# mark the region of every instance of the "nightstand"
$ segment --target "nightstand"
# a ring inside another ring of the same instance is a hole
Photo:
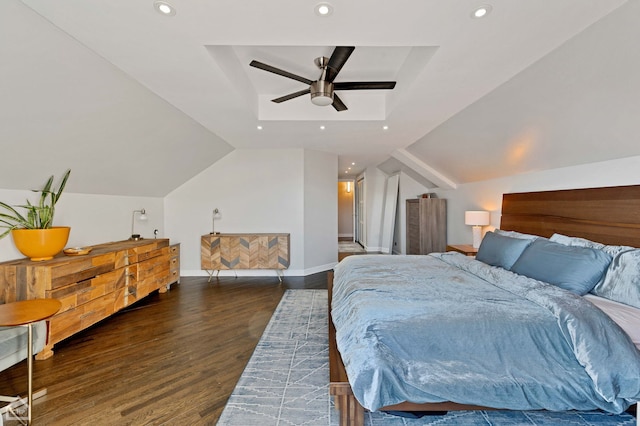
[[[460,244],[458,245],[447,245],[447,251],[455,251],[463,254],[467,256],[475,256],[479,250],[471,245],[465,244]]]

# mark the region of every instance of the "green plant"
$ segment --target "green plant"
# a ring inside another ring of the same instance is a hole
[[[55,205],[59,199],[65,187],[70,174],[71,170],[67,170],[57,190],[52,190],[54,175],[50,177],[42,189],[31,191],[40,193],[39,204],[33,204],[27,199],[26,204],[13,207],[0,201],[0,207],[5,210],[0,212],[0,228],[7,228],[0,236],[0,239],[9,234],[11,230],[18,228],[31,229],[46,229],[51,228],[55,211]],[[25,210],[26,214],[22,214],[15,208],[20,208]]]

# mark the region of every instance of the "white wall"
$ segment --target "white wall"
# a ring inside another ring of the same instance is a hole
[[[132,210],[146,209],[148,220],[142,223],[136,214],[135,231],[145,238],[153,238],[153,229],[159,229],[158,237],[169,237],[172,243],[181,242],[181,276],[206,276],[207,272],[200,270],[200,236],[212,232],[212,214],[214,207],[221,211],[215,222],[215,231],[246,233],[266,232],[290,233],[291,265],[284,275],[304,275],[329,269],[337,263],[337,155],[298,149],[268,150],[235,150],[164,198],[108,196],[64,193],[57,206],[55,225],[72,227],[68,246],[82,246],[127,239],[131,235]],[[0,190],[0,200],[10,204],[23,204],[27,198],[33,200],[34,195],[31,191]],[[0,240],[0,261],[23,257],[14,247],[11,237]],[[274,271],[235,271],[240,275],[276,275]]]
[[[384,197],[387,175],[375,167],[368,167],[363,174],[365,181],[365,199],[366,233],[364,244],[365,251],[381,251],[381,229]]]
[[[226,233],[258,233],[267,232],[290,233],[290,266],[285,275],[304,275],[333,267],[337,258],[337,195],[336,191],[337,159],[336,155],[298,149],[257,150],[253,149],[240,149],[234,151],[165,197],[165,227],[172,240],[181,243],[181,276],[206,276],[207,272],[200,270],[200,236],[212,232],[212,212],[215,207],[221,212],[215,222],[215,231]],[[219,275],[276,275],[275,271],[254,270],[221,271]]]
[[[338,241],[338,221],[337,217],[338,205],[338,198],[336,181],[338,162],[337,155],[307,150],[304,153],[304,261],[305,275],[330,269],[337,263]]]
[[[495,227],[499,227],[503,193],[522,192],[610,186],[635,185],[640,184],[640,156],[627,158],[525,174],[462,185],[455,190],[435,190],[439,197],[447,199],[448,244],[470,244],[472,240],[472,234],[471,227],[464,225],[464,210],[487,210],[491,212],[491,226],[484,229],[485,232]]]
[[[113,196],[69,193],[65,191],[56,205],[56,211],[54,219],[54,226],[70,226],[71,230],[67,247],[74,247],[92,245],[106,242],[124,240],[128,239],[131,234],[131,223],[133,210],[146,209],[148,220],[143,222],[136,219],[140,216],[136,214],[135,232],[140,234],[145,238],[154,238],[153,230],[158,229],[160,238],[167,238],[164,229],[164,207],[162,198],[144,197]],[[36,201],[37,195],[30,191],[6,190],[0,189],[0,200],[11,205],[24,204],[26,200]],[[11,237],[7,236],[0,241],[0,261],[25,257],[15,249]]]

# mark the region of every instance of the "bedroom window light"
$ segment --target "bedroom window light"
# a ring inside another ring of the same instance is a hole
[[[472,226],[473,236],[473,248],[479,248],[482,238],[482,231],[481,227],[486,226],[490,224],[490,212],[486,211],[465,211],[465,224]]]

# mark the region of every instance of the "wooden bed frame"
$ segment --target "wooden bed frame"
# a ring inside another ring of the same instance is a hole
[[[554,233],[580,237],[610,245],[628,245],[640,248],[640,185],[521,193],[503,194],[501,229],[510,230],[549,237]],[[329,331],[330,395],[334,396],[334,405],[339,412],[340,426],[362,426],[364,422],[364,409],[353,395],[341,357],[337,349],[334,326],[331,317],[331,308],[333,273],[331,270],[328,277],[329,297]],[[409,402],[384,407],[381,411],[422,411],[491,410],[495,408],[459,404],[450,402],[420,404]],[[640,426],[640,411],[637,404],[630,409],[636,409],[637,426]]]

